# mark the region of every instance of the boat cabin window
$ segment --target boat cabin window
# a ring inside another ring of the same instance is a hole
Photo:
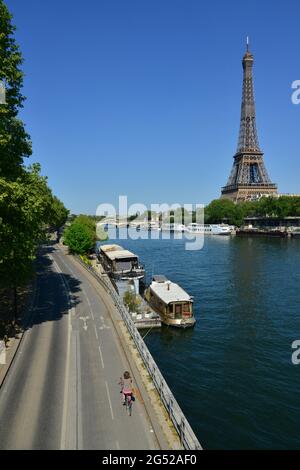
[[[185,303],[184,305],[183,303],[183,313],[189,313],[190,311],[190,305],[189,303]]]
[[[182,312],[182,308],[181,304],[175,304],[175,317],[177,318],[181,318]]]
[[[130,271],[136,267],[137,267],[137,260],[117,260],[115,264],[115,267],[116,271]]]
[[[182,318],[182,316],[186,317],[190,317],[191,315],[191,304],[187,302],[188,303],[170,303],[169,305],[168,312],[170,317],[173,318],[178,318],[176,319]]]
[[[174,309],[174,304],[172,303],[171,302],[168,306],[168,315],[169,317],[174,319],[175,318]]]
[[[191,304],[189,303],[185,303],[184,305],[183,303],[182,310],[183,316],[188,317],[192,316],[191,315]]]

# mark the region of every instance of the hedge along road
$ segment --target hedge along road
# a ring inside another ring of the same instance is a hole
[[[106,307],[98,292],[89,281],[88,275],[58,249],[54,247],[44,247],[38,260],[37,273],[37,290],[30,323],[27,328],[20,346],[0,392],[0,449],[156,449],[160,447],[142,402],[137,399],[134,404],[132,416],[129,417],[121,404],[119,377],[125,369],[130,369]]]

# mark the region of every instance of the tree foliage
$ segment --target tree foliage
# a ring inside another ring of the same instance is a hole
[[[244,216],[243,209],[242,207],[227,199],[220,199],[214,200],[205,208],[204,214],[205,218],[205,222],[210,224],[215,223],[227,222],[227,223],[238,226],[242,224]]]
[[[58,230],[64,225],[68,217],[69,212],[61,201],[55,196],[53,196],[52,199],[51,206],[49,209],[49,215],[48,213],[49,220],[49,224],[53,229],[57,231]]]
[[[245,217],[266,217],[283,218],[291,216],[300,216],[300,197],[294,196],[281,196],[279,197],[263,197],[257,201],[248,201],[235,204],[235,203],[227,199],[223,199],[213,200],[205,209],[205,223],[220,223],[224,222],[238,226],[243,225]]]
[[[9,287],[14,291],[15,305],[17,294],[17,288],[28,282],[33,270],[32,264],[38,244],[44,239],[49,226],[58,227],[62,225],[67,218],[68,212],[61,201],[53,195],[47,183],[47,178],[40,175],[40,164],[34,164],[27,169],[24,165],[24,158],[31,156],[31,143],[23,123],[18,117],[18,110],[23,107],[25,98],[21,92],[23,81],[23,74],[21,70],[22,56],[13,36],[15,29],[11,22],[11,16],[4,2],[0,0],[0,80],[5,86],[6,95],[5,103],[0,104],[0,288]]]
[[[123,299],[124,303],[127,307],[130,312],[134,312],[139,313],[140,311],[141,304],[141,300],[133,291],[129,290],[127,290],[124,294]]]
[[[0,104],[0,177],[4,177],[8,179],[13,179],[22,172],[22,167],[23,159],[31,155],[31,144],[29,136],[26,132],[23,122],[17,118],[18,110],[23,107],[23,103],[25,99],[21,92],[21,88],[23,83],[23,73],[20,68],[23,61],[19,48],[15,41],[13,34],[15,29],[11,22],[11,16],[7,8],[2,0],[0,0],[0,81],[4,83],[6,92],[6,104]]]
[[[69,248],[70,252],[82,255],[88,253],[94,248],[96,240],[96,224],[92,219],[85,215],[81,215],[77,217],[65,231],[64,234],[64,242]]]
[[[23,169],[22,175],[17,178],[14,181],[0,177],[0,287],[17,287],[22,285],[27,282],[32,272],[32,261],[34,258],[37,245],[45,239],[47,228],[51,225],[55,225],[58,220],[58,214],[57,207],[63,208],[63,204],[59,200],[53,196],[51,191],[47,184],[47,178],[40,176],[40,166],[35,164],[27,170]],[[66,209],[60,211],[65,215],[60,214],[60,223],[64,221],[67,213]]]

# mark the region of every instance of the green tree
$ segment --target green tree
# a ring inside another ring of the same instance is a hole
[[[130,290],[127,290],[124,294],[123,299],[124,303],[127,307],[130,312],[134,312],[139,313],[141,304],[141,300],[140,299],[135,293]]]
[[[13,290],[15,317],[17,313],[17,288],[27,283],[33,271],[32,262],[35,256],[37,245],[45,238],[45,234],[49,225],[59,226],[67,216],[67,211],[63,205],[52,193],[47,183],[47,178],[40,176],[40,164],[34,164],[27,169],[24,165],[24,158],[31,155],[31,142],[22,122],[18,117],[18,111],[22,108],[25,97],[20,93],[23,82],[23,74],[21,70],[22,57],[13,35],[15,28],[11,22],[11,16],[4,2],[0,0],[0,81],[5,84],[6,94],[5,103],[0,103],[0,288],[9,288]]]
[[[82,214],[80,214],[75,218],[73,223],[76,224],[83,225],[87,227],[93,232],[95,232],[96,225],[95,220],[93,220],[90,216]]]
[[[204,214],[206,223],[222,223],[224,222],[238,226],[240,226],[243,222],[244,217],[243,206],[239,205],[228,199],[218,199],[212,201],[205,209]]]
[[[17,312],[17,288],[27,283],[33,271],[32,264],[38,243],[45,238],[45,234],[53,201],[52,193],[47,184],[47,178],[40,176],[40,166],[35,164],[14,181],[10,181],[0,177],[0,244],[1,248],[0,255],[0,287],[9,287],[13,289],[14,305],[15,315]]]
[[[82,255],[88,253],[95,245],[95,231],[91,230],[89,226],[83,223],[76,222],[76,218],[75,221],[65,230],[64,235],[64,242],[69,248],[70,252]]]
[[[24,97],[20,92],[23,82],[23,74],[20,68],[22,61],[22,57],[13,35],[15,28],[11,22],[12,17],[4,3],[3,0],[0,0],[0,81],[5,84],[6,94],[6,104],[0,104],[0,177],[14,179],[22,173],[22,168],[23,158],[31,155],[31,143],[28,135],[21,120],[17,119],[18,110],[23,107]]]
[[[69,212],[61,201],[55,196],[52,197],[51,209],[49,215],[48,214],[49,220],[49,225],[55,230],[59,230],[65,223],[68,217]]]

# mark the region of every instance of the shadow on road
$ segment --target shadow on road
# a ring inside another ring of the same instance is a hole
[[[60,320],[63,316],[68,314],[70,309],[81,303],[78,294],[81,290],[80,285],[82,283],[71,275],[64,272],[57,272],[52,259],[47,256],[56,250],[51,246],[48,245],[41,248],[36,261],[36,270],[37,276],[36,291],[33,309],[24,320],[23,328],[27,329],[44,322],[55,321]]]

